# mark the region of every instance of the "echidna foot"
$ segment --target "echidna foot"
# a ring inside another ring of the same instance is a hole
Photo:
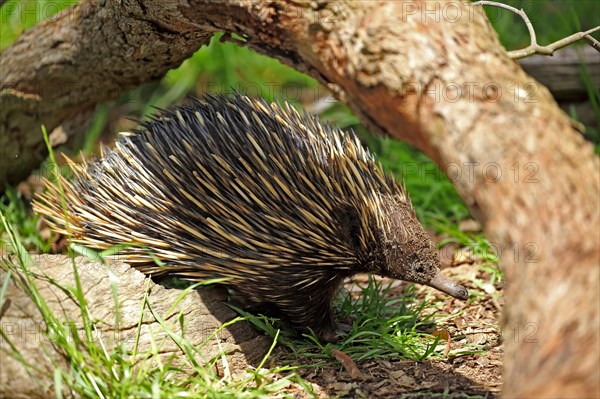
[[[338,330],[337,325],[334,324],[333,326],[329,326],[320,330],[316,332],[318,337],[322,342],[327,343],[334,343],[338,341],[340,337],[338,334]]]

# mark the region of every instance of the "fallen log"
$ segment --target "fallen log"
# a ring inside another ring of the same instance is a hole
[[[245,46],[274,57],[317,79],[356,113],[367,127],[410,142],[438,163],[454,182],[460,194],[503,255],[501,261],[507,280],[507,311],[505,315],[506,397],[594,397],[600,395],[600,379],[597,374],[600,301],[599,287],[600,197],[599,159],[566,114],[561,111],[547,89],[530,77],[507,55],[481,9],[456,1],[332,2],[293,1],[274,2],[258,1],[199,1],[146,1],[143,8],[136,2],[84,2],[24,33],[4,54],[0,64],[4,73],[0,81],[0,151],[4,160],[3,179],[24,177],[43,157],[43,146],[37,130],[42,122],[51,130],[70,116],[141,83],[161,76],[170,68],[177,65],[217,31],[237,34]],[[536,340],[515,339],[512,332],[533,326]]]
[[[253,329],[249,323],[241,321],[220,329],[223,324],[236,318],[236,313],[223,303],[228,297],[225,289],[208,287],[191,291],[178,303],[182,290],[166,288],[149,280],[147,276],[123,263],[113,262],[104,265],[79,256],[75,262],[89,311],[89,318],[94,324],[94,343],[103,345],[109,353],[118,345],[123,345],[126,353],[146,354],[154,344],[159,348],[159,355],[153,360],[180,366],[186,371],[187,356],[152,314],[149,308],[163,319],[171,334],[185,337],[198,351],[194,359],[200,364],[205,364],[221,353],[225,353],[229,369],[232,374],[243,372],[251,366],[256,366],[267,352],[272,340]],[[0,328],[7,339],[0,338],[0,351],[2,362],[0,369],[0,398],[42,398],[55,397],[53,373],[56,367],[69,368],[68,361],[62,349],[48,338],[48,328],[35,302],[18,281],[27,281],[22,270],[5,259],[6,268],[0,269],[0,287],[8,277],[6,269],[11,273],[3,307],[0,311]],[[61,324],[74,326],[79,336],[85,336],[80,304],[73,295],[68,295],[64,288],[76,286],[71,258],[59,255],[33,255],[37,266],[31,268],[36,286],[50,309],[58,318]],[[118,308],[114,301],[113,290],[117,290]],[[17,352],[25,361],[27,366],[16,356]],[[144,306],[144,299],[147,294],[148,306]],[[139,357],[136,362],[144,361]]]

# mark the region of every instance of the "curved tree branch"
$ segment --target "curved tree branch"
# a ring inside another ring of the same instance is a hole
[[[407,141],[435,160],[454,182],[460,194],[502,253],[502,263],[508,279],[506,329],[534,326],[536,341],[506,335],[506,396],[513,397],[588,395],[600,389],[597,377],[600,272],[598,268],[600,232],[598,158],[545,88],[526,75],[506,54],[480,8],[456,1],[331,2],[293,1],[145,1],[143,9],[135,2],[86,2],[30,30],[2,55],[0,130],[4,160],[8,143],[23,137],[42,122],[52,129],[72,114],[143,82],[157,78],[179,63],[218,30],[245,37],[248,46],[314,76],[350,107],[368,127]],[[41,135],[27,135],[28,140],[39,140],[41,149]],[[100,81],[102,90],[88,89]],[[23,160],[28,156],[15,152]]]
[[[535,30],[529,18],[523,9],[518,9],[509,5],[493,1],[480,0],[471,4],[474,5],[487,5],[506,9],[520,16],[523,20],[528,30],[530,37],[530,45],[525,48],[508,52],[510,58],[515,59],[524,58],[536,54],[547,55],[551,55],[556,51],[580,40],[584,39],[589,42],[592,47],[598,51],[600,51],[597,40],[590,35],[600,30],[600,26],[598,26],[583,32],[578,32],[569,36],[554,42],[548,45],[542,46],[537,43],[537,38]]]
[[[11,46],[3,51],[0,60],[0,175],[0,188],[9,183],[16,183],[25,178],[44,160],[47,154],[40,130],[42,123],[51,131],[66,121],[77,120],[79,114],[86,113],[97,104],[110,100],[143,83],[161,78],[168,70],[177,66],[203,44],[207,43],[216,30],[208,25],[201,29],[197,23],[181,18],[176,2],[167,2],[148,7],[136,2],[130,3],[85,1],[37,25],[20,35]],[[78,131],[77,124],[67,123],[62,127],[68,137]]]

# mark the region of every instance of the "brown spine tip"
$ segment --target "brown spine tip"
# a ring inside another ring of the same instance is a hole
[[[458,299],[464,300],[468,299],[468,292],[466,288],[450,279],[439,272],[427,285],[437,289],[450,295]]]

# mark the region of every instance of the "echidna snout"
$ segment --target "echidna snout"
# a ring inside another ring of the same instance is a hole
[[[468,292],[466,288],[440,273],[438,273],[426,284],[461,300],[468,300]]]
[[[299,113],[293,109],[237,95],[232,98],[209,96],[161,113],[131,132],[122,133],[114,148],[106,151],[102,159],[73,166],[73,180],[60,179],[64,190],[52,182],[47,183],[48,190],[34,201],[34,209],[45,216],[56,231],[71,235],[76,242],[101,250],[123,243],[135,244],[122,247],[121,257],[136,268],[155,277],[168,274],[191,280],[226,278],[226,283],[241,294],[301,329],[313,329],[323,341],[335,340],[336,326],[331,304],[344,278],[360,272],[368,272],[433,286],[460,298],[465,298],[463,288],[440,277],[437,255],[431,241],[416,218],[406,190],[387,174],[354,134],[320,124],[317,117]],[[156,257],[164,263],[164,267],[156,267]],[[66,222],[62,203],[70,216]]]
[[[378,236],[382,237],[378,246],[380,254],[373,270],[369,271],[388,277],[430,286],[455,297],[464,300],[468,298],[468,292],[464,287],[440,273],[441,262],[437,251],[431,239],[419,222],[412,207],[410,201],[396,201],[392,200],[384,201],[380,209],[385,214],[384,218],[388,221],[384,225],[384,231]]]

